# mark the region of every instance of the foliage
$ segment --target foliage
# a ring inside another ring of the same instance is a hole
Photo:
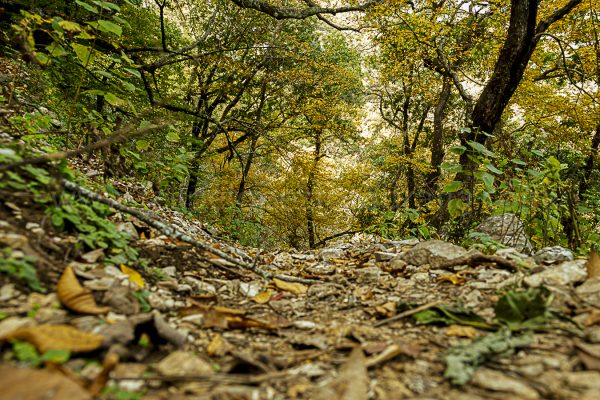
[[[36,258],[32,256],[23,255],[15,252],[9,247],[0,248],[0,272],[4,273],[12,277],[22,281],[29,286],[32,290],[39,292],[46,292],[46,289],[42,287],[37,274],[37,270],[35,266]]]

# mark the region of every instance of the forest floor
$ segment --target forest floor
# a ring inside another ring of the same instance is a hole
[[[34,264],[46,293],[31,290],[12,274],[0,274],[1,399],[82,399],[95,397],[121,399],[592,399],[600,399],[600,307],[597,262],[572,258],[559,250],[534,258],[506,249],[498,252],[498,261],[442,241],[390,241],[364,238],[309,252],[263,252],[239,247],[208,234],[200,223],[153,204],[154,217],[170,223],[212,247],[252,263],[266,271],[313,280],[310,284],[263,278],[213,254],[164,235],[123,212],[110,216],[118,228],[136,235],[132,244],[148,262],[146,266],[107,266],[105,249],[77,250],[78,236],[55,230],[43,208],[25,196],[4,192],[0,204],[0,245],[11,248],[13,260],[35,257]],[[123,202],[128,195],[147,203],[142,186],[115,184]]]

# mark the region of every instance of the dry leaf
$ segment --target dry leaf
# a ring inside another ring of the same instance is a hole
[[[269,302],[274,292],[272,289],[267,289],[260,292],[252,298],[252,300],[259,304],[265,304]]]
[[[61,400],[65,399],[74,400],[85,400],[92,399],[91,395],[75,382],[57,372],[45,370],[19,368],[8,365],[0,365],[0,386],[2,390],[0,394],[0,398],[5,399],[34,400],[44,399],[47,400]]]
[[[196,304],[196,305],[180,310],[180,315],[183,316],[196,314],[200,314],[204,315],[203,324],[203,328],[220,328],[225,329],[248,328],[256,327],[271,330],[277,329],[277,327],[268,323],[244,316],[245,312],[246,311],[216,306],[211,306],[200,304]]]
[[[588,279],[590,279],[600,275],[600,256],[595,250],[591,250],[590,256],[587,262],[586,266],[588,277]]]
[[[375,305],[375,310],[377,314],[377,315],[382,317],[387,318],[391,317],[395,315],[397,310],[397,303],[395,302],[388,302],[382,305],[376,306]]]
[[[81,255],[81,259],[88,263],[95,263],[99,258],[104,256],[104,249],[100,248],[98,249],[97,249]]]
[[[455,285],[457,285],[462,284],[466,282],[466,279],[459,273],[455,274],[446,274],[441,276],[436,280],[439,282],[449,282]]]
[[[208,345],[206,350],[208,355],[211,357],[221,357],[228,353],[233,347],[222,335],[216,334]]]
[[[96,377],[93,382],[89,385],[88,390],[91,394],[95,396],[99,395],[102,390],[105,386],[109,379],[110,373],[115,369],[119,362],[119,357],[116,353],[109,352],[105,357],[103,361],[102,370]]]
[[[341,368],[339,376],[333,381],[324,387],[319,389],[314,396],[310,396],[309,398],[320,400],[342,399],[347,400],[368,400],[369,379],[367,372],[367,368],[365,364],[365,358],[363,352],[360,347],[355,347],[346,362]]]
[[[57,285],[57,295],[60,302],[67,308],[73,311],[84,314],[101,314],[108,313],[112,309],[109,307],[98,307],[94,298],[90,290],[81,286],[74,273],[73,269],[67,265]]]
[[[65,350],[73,352],[85,352],[92,351],[100,347],[103,342],[103,337],[98,335],[82,331],[67,325],[41,325],[39,326],[21,328],[0,337],[0,341],[9,340],[17,340],[26,341],[34,345],[40,353],[44,353],[49,350]]]
[[[293,282],[289,282],[274,278],[273,283],[277,289],[282,290],[298,295],[306,294],[308,290],[307,286],[300,283]]]
[[[600,310],[594,309],[587,316],[583,324],[587,327],[595,325],[599,323],[600,321]]]
[[[121,264],[120,267],[121,271],[128,276],[129,281],[137,285],[138,287],[143,288],[146,286],[142,277],[138,272],[131,268],[130,268],[123,264]]]
[[[478,332],[474,327],[470,326],[454,325],[450,325],[446,331],[446,335],[449,336],[464,337],[469,338],[473,338],[478,336]]]

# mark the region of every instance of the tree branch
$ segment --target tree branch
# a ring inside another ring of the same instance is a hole
[[[371,0],[360,5],[352,6],[334,7],[308,6],[303,9],[282,7],[275,6],[264,0],[230,0],[239,7],[256,10],[279,20],[286,19],[305,19],[312,16],[316,16],[322,14],[334,15],[344,13],[358,11],[364,11],[369,8],[383,3],[383,0]]]

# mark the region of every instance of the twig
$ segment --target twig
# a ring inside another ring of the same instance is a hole
[[[407,317],[434,307],[443,303],[444,302],[440,300],[436,300],[438,301],[431,302],[415,308],[404,312],[389,318],[379,321],[374,324],[374,327],[378,327],[401,319]]]
[[[103,196],[95,192],[67,180],[62,179],[63,184],[66,190],[84,197],[107,205],[115,209],[134,216],[169,237],[182,241],[209,253],[213,254],[241,268],[251,271],[265,279],[271,279],[275,278],[290,282],[295,282],[309,284],[318,282],[317,280],[300,278],[281,274],[273,274],[263,270],[259,267],[253,264],[244,261],[215,248],[204,242],[195,239],[170,224],[162,222],[150,215],[137,208],[126,206],[112,199]]]

